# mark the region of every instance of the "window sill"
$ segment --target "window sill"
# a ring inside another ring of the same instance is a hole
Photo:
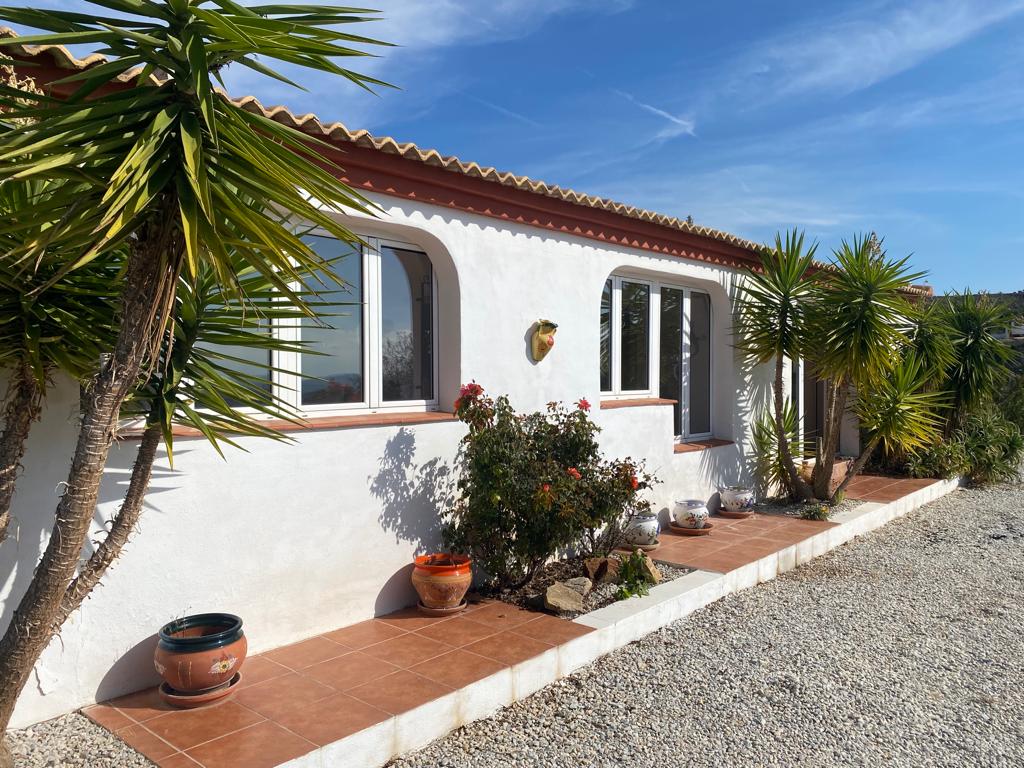
[[[678,443],[674,444],[674,453],[678,454],[685,453],[697,452],[713,448],[725,446],[734,444],[734,441],[715,438]]]
[[[674,405],[678,402],[672,399],[658,398],[636,398],[634,399],[608,400],[601,401],[600,406],[601,410],[635,407],[663,405]]]
[[[260,420],[260,424],[282,432],[291,432],[317,430],[385,426],[405,426],[439,422],[455,422],[457,418],[453,413],[438,411],[428,412],[406,412],[394,413],[384,412],[354,415],[337,415],[308,418],[298,423],[294,423],[282,420]],[[194,429],[176,426],[171,430],[174,437],[201,437],[203,433]],[[138,428],[120,430],[117,437],[131,439],[141,437],[143,430]]]

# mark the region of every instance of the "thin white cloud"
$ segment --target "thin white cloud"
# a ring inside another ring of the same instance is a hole
[[[695,122],[692,118],[681,115],[676,115],[637,99],[630,93],[616,89],[615,93],[646,112],[658,116],[671,124],[662,128],[651,137],[651,141],[664,141],[683,135],[695,136]]]
[[[543,127],[540,123],[525,115],[489,101],[466,93],[467,98],[499,114],[513,119],[536,128]]]
[[[810,92],[828,92],[840,95],[862,90],[912,68],[932,57],[957,46],[996,24],[1024,11],[1024,0],[915,0],[909,3],[866,3],[858,5],[857,10],[826,21],[815,19],[782,35],[760,42],[747,52],[733,76],[734,91],[757,93],[759,102],[766,96],[778,97]]]

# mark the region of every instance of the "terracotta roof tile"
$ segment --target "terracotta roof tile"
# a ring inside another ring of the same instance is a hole
[[[324,123],[314,114],[296,115],[285,106],[265,106],[252,96],[232,99],[242,107],[303,131],[333,141],[351,143],[472,177],[586,207],[608,211],[623,216],[694,234],[750,250],[759,250],[759,244],[719,230],[691,223],[685,220],[536,180],[441,154],[433,149],[424,149],[411,142],[400,142],[390,137],[375,136],[364,130],[351,130],[339,122]],[[63,69],[80,70],[103,63],[108,59],[97,53],[79,59],[65,47],[57,45],[14,45],[3,50],[25,57],[49,56],[56,66]],[[118,76],[119,81],[129,83],[138,76],[140,69],[135,68]],[[14,31],[6,27],[0,27],[0,37],[18,37]]]

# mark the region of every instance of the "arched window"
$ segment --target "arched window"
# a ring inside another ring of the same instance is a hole
[[[331,270],[341,283],[321,274],[309,282],[321,294],[317,310],[320,320],[304,319],[297,324],[274,323],[272,332],[290,340],[300,339],[308,345],[308,352],[275,352],[271,357],[272,372],[243,365],[254,353],[239,347],[236,365],[251,375],[255,371],[266,376],[280,398],[305,414],[352,413],[386,410],[431,410],[437,407],[436,334],[437,317],[436,280],[431,260],[422,249],[412,244],[363,236],[364,247],[321,235],[309,235],[304,238],[320,256],[331,261]],[[266,352],[256,362],[265,366]]]
[[[710,297],[706,292],[669,282],[614,275],[606,281],[602,293],[600,317],[600,378],[602,394],[607,398],[659,397],[674,400],[674,429],[677,436],[684,439],[711,436],[713,432],[712,415],[712,310]]]

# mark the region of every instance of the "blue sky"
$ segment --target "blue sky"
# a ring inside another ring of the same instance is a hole
[[[1024,0],[912,0],[905,2],[817,2],[720,0],[714,3],[643,0],[378,0],[387,20],[363,27],[362,33],[400,44],[361,69],[401,87],[372,97],[329,77],[302,75],[309,93],[297,92],[243,70],[227,73],[231,90],[378,133],[565,186],[694,220],[761,242],[781,228],[799,226],[821,242],[821,256],[852,233],[877,230],[892,255],[909,255],[939,292],[951,289],[1024,290]],[[70,8],[80,1],[18,3]]]

